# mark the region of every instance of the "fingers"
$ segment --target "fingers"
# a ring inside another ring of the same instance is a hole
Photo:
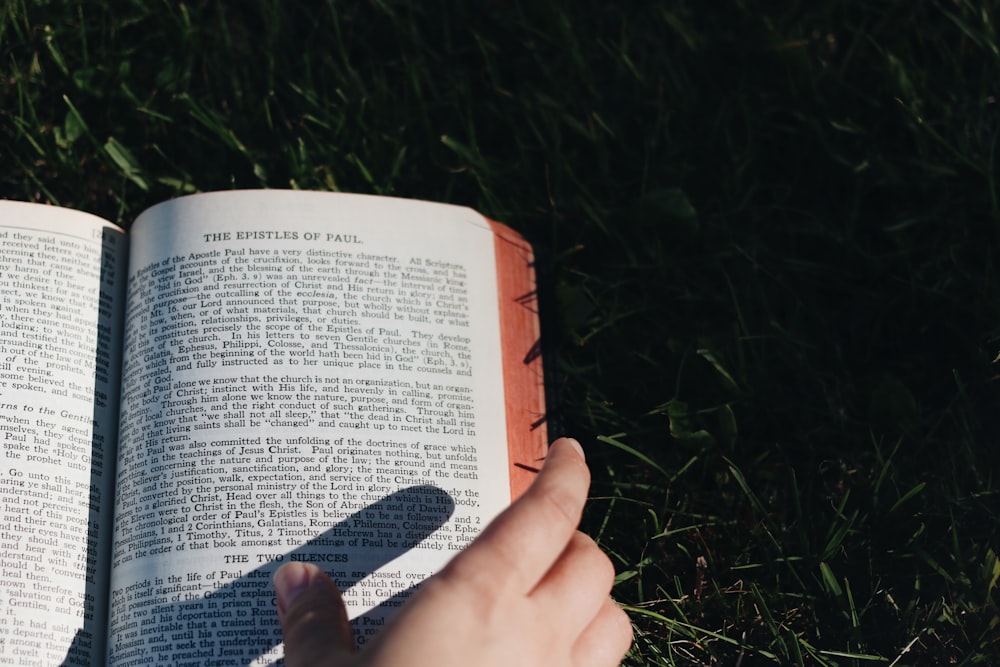
[[[575,440],[560,439],[551,446],[541,472],[526,493],[492,522],[474,542],[441,572],[444,577],[480,582],[482,573],[491,573],[490,586],[501,589],[514,587],[518,592],[526,594],[532,590],[563,552],[576,530],[586,498],[590,477],[581,449]]]
[[[575,636],[587,626],[607,599],[613,583],[614,569],[609,559],[590,537],[580,532],[576,532],[559,559],[531,593],[531,599],[549,611],[545,612],[561,619],[559,628],[570,636]]]
[[[581,633],[572,650],[572,664],[576,667],[613,667],[619,664],[631,645],[633,638],[633,630],[630,620],[623,610],[609,597],[605,597],[602,605],[586,629]]]
[[[293,562],[284,565],[275,572],[273,583],[277,598],[278,610],[285,642],[285,666],[290,667],[300,667],[320,665],[335,665],[353,655],[354,639],[339,590],[326,574],[314,565],[298,562]]]

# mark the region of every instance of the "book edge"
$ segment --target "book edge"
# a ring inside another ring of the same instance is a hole
[[[537,309],[537,289],[533,270],[534,254],[530,244],[511,228],[501,223],[485,218],[494,234],[497,274],[497,283],[506,421],[508,436],[508,458],[511,498],[516,499],[531,485],[544,458],[547,447],[544,382],[540,338],[540,324]]]

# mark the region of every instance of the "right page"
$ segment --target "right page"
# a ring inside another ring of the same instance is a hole
[[[149,658],[160,664],[215,660],[223,664],[270,664],[282,655],[269,576],[278,565],[289,560],[315,561],[331,573],[341,588],[360,643],[372,636],[418,584],[465,546],[529,481],[543,451],[541,372],[536,358],[538,322],[531,306],[531,252],[517,236],[468,209],[406,200],[326,193],[256,191],[194,195],[152,208],[134,224],[131,246],[108,651],[112,666]]]

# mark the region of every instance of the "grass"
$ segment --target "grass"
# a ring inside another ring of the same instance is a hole
[[[994,2],[822,0],[803,3],[579,2],[216,2],[11,0],[0,11],[0,146],[0,197],[55,202],[126,223],[151,203],[187,192],[238,187],[283,187],[371,192],[463,203],[508,222],[536,241],[542,260],[552,431],[584,439],[596,476],[584,527],[609,551],[619,571],[614,596],[628,608],[638,632],[629,665],[790,664],[826,665],[991,664],[1000,662],[1000,496],[996,366],[1000,321],[997,156],[1000,65]]]

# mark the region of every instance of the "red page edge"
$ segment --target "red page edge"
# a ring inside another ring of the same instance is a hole
[[[544,377],[540,347],[540,326],[537,308],[538,303],[534,269],[534,255],[530,245],[516,232],[502,223],[488,220],[495,236],[495,243],[503,378],[508,438],[508,458],[511,498],[516,499],[529,487],[542,463],[548,447],[545,414]]]

